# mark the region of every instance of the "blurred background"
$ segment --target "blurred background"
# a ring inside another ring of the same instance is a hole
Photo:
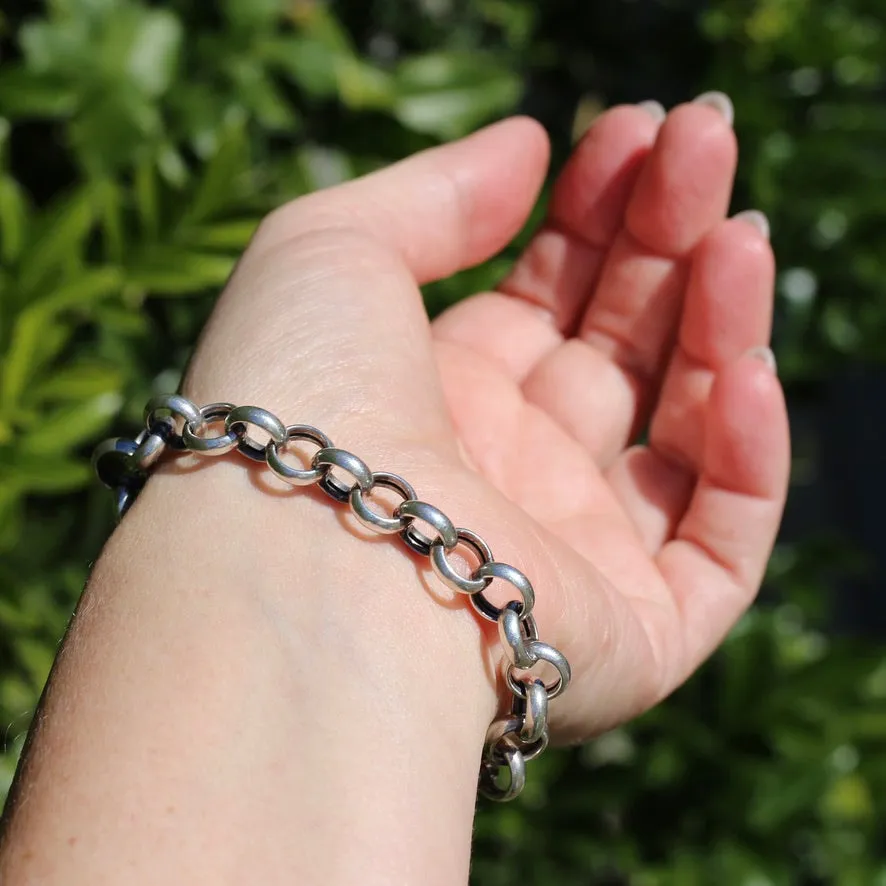
[[[474,883],[575,886],[886,886],[886,684],[884,571],[886,291],[886,10],[882,0],[504,0],[166,0],[2,0],[0,15],[0,736],[0,800],[8,787],[27,727],[65,624],[113,519],[108,494],[90,480],[89,452],[110,429],[134,430],[149,394],[173,389],[203,320],[262,213],[288,198],[338,182],[517,110],[539,117],[554,138],[555,169],[593,118],[609,105],[655,98],[670,106],[714,87],[733,97],[742,153],[733,209],[758,208],[769,216],[779,266],[775,347],[792,414],[795,465],[789,510],[761,600],[696,679],[645,718],[577,750],[550,753],[535,764],[523,800],[505,807],[480,805]],[[425,291],[432,313],[473,290],[495,286],[517,249]]]

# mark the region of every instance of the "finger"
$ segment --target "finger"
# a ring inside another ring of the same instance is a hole
[[[671,537],[686,508],[698,472],[704,439],[705,411],[710,387],[717,372],[752,348],[765,345],[769,341],[774,278],[774,259],[765,233],[769,230],[764,216],[752,211],[720,224],[695,251],[687,289],[679,339],[653,421],[650,446],[633,447],[618,457],[608,470],[607,478],[620,502],[630,516],[647,552],[654,553]]]
[[[188,388],[197,398],[258,402],[307,422],[342,421],[348,414],[364,416],[375,424],[402,424],[404,433],[442,436],[447,428],[424,308],[416,282],[447,274],[485,258],[506,243],[526,219],[544,175],[548,146],[542,129],[530,120],[517,119],[494,126],[466,139],[423,153],[368,177],[294,201],[271,214],[261,226],[224,293],[203,336],[189,374]],[[383,392],[386,410],[377,402]]]
[[[556,182],[546,220],[499,289],[503,292],[544,308],[554,315],[555,325],[565,333],[573,329],[592,290],[607,250],[623,222],[629,198],[640,170],[655,140],[661,119],[638,106],[621,106],[604,113],[591,127],[579,143]]]
[[[708,105],[688,104],[673,111],[662,128],[651,155],[644,165],[628,205],[625,229],[618,234],[606,258],[602,274],[581,325],[579,337],[543,358],[523,383],[527,398],[545,409],[583,445],[603,467],[610,464],[645,422],[649,404],[657,390],[679,319],[685,287],[687,255],[726,212],[736,161],[735,139],[727,118]]]
[[[771,327],[775,266],[774,257],[759,213],[750,213],[723,223],[701,245],[694,258],[679,339],[650,427],[650,445],[669,459],[697,472],[703,450],[706,402],[715,373],[751,348],[768,344]]]
[[[656,554],[667,540],[672,537],[688,505],[696,481],[695,473],[663,456],[659,451],[644,445],[637,445],[625,450],[608,469],[605,476],[622,509],[629,517],[644,551],[650,556]]]
[[[564,335],[575,328],[594,285],[608,247],[621,226],[635,179],[651,148],[663,115],[635,106],[621,106],[604,113],[585,134],[555,183],[547,218],[496,293],[484,293],[461,302],[446,311],[434,322],[435,338],[467,348],[500,364],[510,378],[522,382],[539,362],[563,343]]]
[[[261,234],[265,245],[292,240],[303,233],[350,228],[372,236],[381,248],[395,252],[419,283],[441,278],[487,259],[508,243],[525,222],[540,189],[547,167],[550,146],[542,126],[529,118],[520,117],[494,124],[462,140],[423,152],[363,178],[297,200],[280,208],[265,220]]]
[[[757,593],[777,532],[786,496],[789,468],[789,432],[784,398],[777,377],[768,362],[748,354],[724,369],[714,384],[706,417],[706,439],[700,476],[688,509],[677,529],[676,538],[664,546],[656,561],[673,592],[680,613],[685,656],[681,672],[674,675],[678,683],[713,650]]]

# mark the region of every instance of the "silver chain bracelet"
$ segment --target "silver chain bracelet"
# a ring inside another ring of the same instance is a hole
[[[285,426],[275,415],[259,407],[216,403],[200,408],[181,395],[164,395],[152,398],[145,408],[145,429],[134,439],[112,438],[97,446],[92,463],[101,482],[115,491],[118,518],[122,518],[145,483],[150,469],[166,451],[186,451],[201,456],[221,456],[236,450],[249,459],[266,464],[273,474],[291,486],[317,485],[335,501],[349,503],[353,515],[366,528],[380,534],[397,534],[416,553],[429,558],[433,570],[446,587],[466,595],[481,617],[497,623],[504,654],[503,673],[511,698],[509,715],[495,720],[487,730],[480,773],[480,792],[496,801],[508,801],[519,795],[525,784],[525,763],[543,753],[549,741],[548,704],[566,689],[571,679],[570,666],[561,652],[538,639],[537,625],[533,615],[534,591],[529,579],[517,568],[495,560],[487,542],[472,530],[457,527],[439,508],[418,499],[412,486],[400,476],[384,471],[373,472],[358,456],[335,446],[323,432],[308,425]],[[288,444],[301,440],[320,446],[308,468],[296,468],[282,461]],[[387,517],[370,508],[366,500],[376,486],[393,490],[404,499]],[[480,559],[480,565],[466,578],[456,570],[447,555],[461,543]],[[496,577],[512,585],[521,597],[498,608],[483,593]],[[559,673],[550,685],[527,671],[540,662],[547,662]],[[259,444],[247,434],[251,425],[270,435],[266,445]],[[419,519],[436,529],[436,537],[427,536],[413,525]],[[330,473],[334,467],[348,473],[355,481],[349,486]],[[224,433],[209,437],[205,432],[213,424],[224,424]]]

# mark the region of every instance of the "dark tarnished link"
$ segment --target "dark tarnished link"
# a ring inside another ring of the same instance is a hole
[[[522,618],[528,617],[534,606],[534,590],[528,578],[519,570],[505,563],[494,561],[481,564],[473,573],[472,578],[499,578],[508,582],[515,587],[521,596],[522,607],[520,614]],[[490,621],[497,622],[505,607],[499,607],[490,602],[482,591],[472,595],[470,599],[471,603],[477,612]]]
[[[253,406],[240,406],[232,409],[225,421],[225,427],[228,432],[238,430],[237,426],[242,424],[246,427],[237,447],[239,452],[251,460],[261,462],[265,461],[266,448],[264,444],[259,444],[248,435],[248,426],[253,425],[265,431],[275,443],[282,444],[286,437],[286,427],[274,414],[262,408]]]
[[[187,398],[174,394],[151,398],[145,410],[146,429],[134,440],[116,438],[103,442],[95,451],[93,463],[100,480],[115,491],[118,516],[122,517],[137,497],[150,469],[167,449],[187,450],[204,455],[219,455],[236,449],[254,461],[266,463],[273,474],[291,486],[307,486],[316,483],[334,500],[348,502],[359,523],[378,533],[399,534],[411,549],[430,558],[431,566],[443,585],[470,596],[472,607],[484,618],[497,623],[504,655],[502,663],[506,681],[512,695],[509,714],[494,721],[486,734],[478,787],[484,795],[499,802],[515,798],[524,788],[526,763],[544,751],[549,741],[548,712],[549,702],[563,692],[571,680],[571,669],[562,653],[538,639],[538,627],[532,614],[535,592],[528,578],[517,568],[494,560],[490,547],[480,535],[466,528],[457,528],[441,509],[418,499],[412,486],[402,477],[385,471],[373,472],[357,455],[335,447],[323,432],[304,423],[286,427],[275,415],[259,407],[217,403],[199,408]],[[308,468],[287,465],[282,458],[289,445],[302,439],[319,445]],[[389,516],[371,509],[367,500],[375,486],[396,491],[404,499]],[[456,570],[450,556],[459,543],[471,549],[481,562],[467,577]],[[496,578],[510,583],[520,595],[498,607],[485,596]],[[529,670],[542,661],[551,665],[559,672],[557,680],[548,685]],[[250,425],[262,429],[271,438],[262,446],[248,435]],[[224,421],[225,434],[202,436],[208,425]],[[437,533],[428,537],[416,527],[417,520],[429,524]],[[350,474],[354,482],[349,485],[332,474],[335,468]]]
[[[442,539],[438,537],[431,542],[430,549],[430,558],[432,567],[435,573],[444,584],[453,590],[465,594],[475,594],[485,589],[492,580],[491,578],[475,578],[471,576],[462,576],[453,567],[447,555],[446,549]],[[456,533],[458,541],[471,548],[479,559],[481,564],[494,560],[489,546],[481,536],[465,528],[457,528]]]
[[[458,539],[456,528],[450,519],[438,508],[425,502],[414,500],[409,500],[402,503],[394,512],[395,517],[408,518],[405,527],[400,533],[401,537],[411,549],[424,556],[428,557],[433,539],[413,527],[414,521],[419,519],[431,525],[438,533],[438,537],[446,550],[450,551],[456,546]]]
[[[188,399],[178,394],[167,394],[153,397],[146,406],[144,412],[145,426],[149,431],[156,422],[167,414],[174,419],[181,419],[183,423],[200,421],[200,411],[196,405]]]
[[[149,435],[145,430],[136,440],[121,438],[114,438],[103,441],[93,452],[92,465],[101,483],[113,491],[115,498],[115,507],[118,521],[123,517],[143,487],[148,475],[136,462],[135,455],[141,442]]]
[[[517,797],[525,786],[525,757],[511,742],[505,740],[489,754],[485,755],[481,767],[479,790],[488,799],[498,802],[507,802]],[[504,769],[508,769],[508,784],[502,788],[498,782],[499,773]]]
[[[141,490],[141,486],[133,486],[129,487],[123,486],[114,490],[115,494],[115,504],[118,522],[122,519],[136,499]]]
[[[139,441],[123,438],[111,438],[100,443],[93,452],[92,464],[100,482],[108,488],[115,489],[123,486],[140,485],[144,482],[145,473],[138,465],[133,457],[139,446]]]
[[[333,449],[333,443],[321,430],[309,425],[299,424],[287,426],[285,440],[279,444],[272,439],[268,441],[265,455],[268,466],[275,475],[286,483],[293,486],[309,486],[320,481],[328,471],[328,467],[295,468],[284,463],[281,456],[290,443],[300,440],[307,440],[315,443],[322,449]]]
[[[235,407],[229,403],[216,403],[205,406],[200,409],[201,417],[199,422],[190,422],[185,425],[182,432],[182,438],[185,448],[201,456],[220,456],[229,453],[238,447],[246,430],[245,424],[239,424],[232,430],[227,430],[222,434],[214,436],[203,436],[202,432],[211,424],[225,422]]]
[[[324,468],[324,474],[318,485],[333,499],[340,502],[345,502],[349,501],[351,491],[355,485],[365,493],[371,488],[373,473],[366,464],[354,454],[340,448],[325,448],[318,451],[312,459],[312,465],[317,468]],[[331,470],[334,466],[351,474],[357,484],[346,485],[331,475]]]
[[[525,761],[529,762],[539,756],[548,747],[549,739],[548,731],[544,731],[535,742],[527,743],[522,742],[520,738],[520,732],[524,724],[524,718],[520,716],[512,716],[494,721],[487,730],[484,753],[485,759],[490,760],[495,760],[497,755],[505,745],[509,744],[520,751]]]
[[[539,640],[533,640],[526,644],[529,655],[534,658],[533,664],[540,662],[545,662],[553,666],[558,672],[558,681],[546,687],[549,700],[554,699],[566,689],[571,679],[571,669],[565,657],[561,652],[552,646]],[[525,686],[514,671],[527,669],[508,663],[505,673],[507,683],[513,694],[523,697],[525,692]]]
[[[370,508],[366,501],[366,495],[376,487],[382,487],[397,491],[406,500],[415,500],[415,490],[407,481],[398,475],[387,472],[373,472],[370,489],[365,493],[358,485],[353,487],[349,494],[350,506],[355,516],[362,525],[377,533],[384,534],[394,534],[400,532],[404,529],[404,520],[396,516],[386,517],[377,513]]]

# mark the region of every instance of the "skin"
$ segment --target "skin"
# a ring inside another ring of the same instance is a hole
[[[781,388],[767,354],[775,265],[766,235],[747,218],[725,219],[737,153],[730,122],[708,103],[675,108],[663,123],[640,107],[617,107],[600,118],[577,147],[554,192],[547,220],[498,292],[477,294],[429,325],[417,286],[483,260],[504,246],[525,221],[547,169],[545,133],[530,119],[513,119],[365,178],[285,205],[265,220],[221,298],[192,361],[183,392],[196,402],[258,403],[290,422],[313,423],[377,468],[403,474],[427,500],[489,540],[496,556],[531,576],[542,638],[564,651],[573,666],[573,684],[551,708],[553,738],[580,741],[646,710],[680,684],[717,645],[757,592],[782,512],[789,462],[788,427]],[[288,490],[234,459],[166,463],[108,543],[76,614],[31,734],[0,849],[0,879],[7,884],[194,883],[466,883],[479,756],[499,699],[496,634],[436,583],[426,564],[389,539],[370,537],[316,491]]]

